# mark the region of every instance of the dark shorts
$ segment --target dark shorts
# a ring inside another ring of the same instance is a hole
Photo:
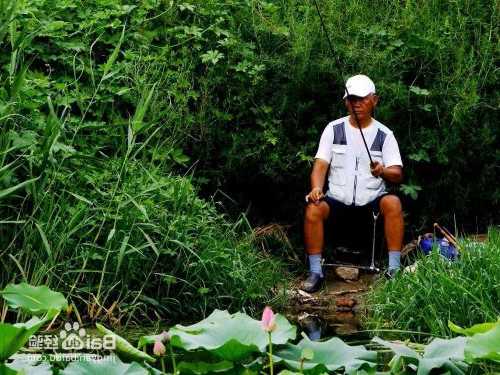
[[[377,215],[380,211],[379,205],[381,200],[387,193],[382,195],[366,205],[362,206],[347,205],[330,197],[325,196],[324,200],[330,206],[330,213],[325,225],[325,245],[334,252],[326,250],[326,256],[333,256],[334,260],[361,264],[369,258],[367,254],[371,251],[373,236],[373,227],[375,221],[377,228],[376,231],[383,234],[382,225],[383,222],[381,217],[374,221],[374,214]],[[349,256],[340,254],[337,250],[342,248],[359,251],[363,254],[356,255],[357,259],[349,258]],[[383,236],[378,235],[376,246],[379,250],[382,246]]]
[[[367,213],[377,215],[380,210],[379,204],[381,199],[385,196],[391,193],[385,193],[380,196],[374,200],[365,205],[361,206],[347,205],[328,196],[324,197],[325,202],[329,205],[330,209],[330,215],[337,215],[350,214],[354,215],[359,214],[362,216],[366,216]]]

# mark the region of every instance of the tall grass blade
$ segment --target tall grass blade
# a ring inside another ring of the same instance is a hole
[[[122,264],[127,246],[129,241],[130,235],[126,235],[123,240],[119,250],[117,264],[115,273],[115,277],[117,275],[119,271]]]
[[[94,205],[93,202],[82,196],[78,194],[68,191],[67,191],[69,194],[73,196],[77,199],[83,202],[92,206]]]
[[[151,237],[140,228],[139,229],[147,241],[149,245],[153,250],[158,258],[159,255],[159,251],[157,247],[153,241],[152,241]]]
[[[9,89],[10,96],[11,100],[15,100],[17,96],[25,82],[25,79],[26,73],[29,67],[29,64],[23,64],[20,69],[19,68],[17,72],[15,75],[12,83]]]
[[[53,148],[57,141],[60,135],[62,124],[57,117],[53,105],[51,98],[48,95],[47,100],[49,110],[49,114],[45,131],[45,138],[44,143],[42,147],[43,153],[43,161],[42,165],[44,168],[48,160],[52,156]]]
[[[132,120],[132,128],[135,134],[137,134],[146,129],[146,127],[143,123],[144,117],[147,111],[149,106],[157,84],[156,82],[148,91],[144,90],[139,103],[136,109],[136,111]]]
[[[18,190],[26,186],[39,179],[39,177],[31,179],[22,182],[12,187],[6,189],[0,190],[0,199],[2,199],[8,196]]]
[[[44,231],[39,224],[35,222],[35,225],[39,233],[46,252],[50,261],[54,260],[53,259],[53,255],[51,247],[49,243],[46,235]]]
[[[125,24],[122,29],[122,32],[119,40],[112,53],[109,57],[104,67],[103,71],[103,75],[101,79],[101,83],[102,82],[111,77],[115,74],[113,73],[109,73],[118,56],[124,39],[125,29]]]

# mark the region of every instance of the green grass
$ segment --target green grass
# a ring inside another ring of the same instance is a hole
[[[447,326],[448,320],[465,327],[479,323],[496,320],[500,314],[500,230],[491,228],[487,243],[465,243],[459,261],[451,262],[444,260],[435,252],[427,257],[419,257],[415,273],[403,273],[394,280],[383,282],[376,286],[369,296],[368,307],[370,314],[365,322],[371,330],[396,330],[418,332],[446,337],[451,334]]]
[[[0,268],[0,284],[23,280],[35,285],[44,284],[67,295],[79,310],[81,315],[91,319],[108,319],[112,323],[125,323],[151,318],[187,321],[209,314],[214,308],[254,312],[275,297],[272,288],[285,280],[283,263],[258,249],[250,227],[244,217],[235,222],[218,213],[213,204],[198,198],[188,178],[166,175],[152,166],[145,167],[130,161],[125,166],[112,160],[105,162],[106,168],[95,170],[81,165],[79,173],[46,188],[34,210],[36,216],[19,226],[16,239],[2,251],[4,259]]]

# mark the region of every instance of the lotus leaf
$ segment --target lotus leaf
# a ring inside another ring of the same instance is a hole
[[[136,362],[126,364],[122,362],[115,356],[109,356],[111,357],[106,357],[101,360],[93,361],[78,361],[72,362],[67,366],[65,370],[61,371],[61,375],[94,375],[98,374],[115,375],[148,375],[149,373],[146,369],[142,367]]]
[[[463,336],[448,340],[436,338],[430,344],[426,346],[423,356],[420,355],[413,350],[402,344],[385,341],[379,338],[374,338],[373,341],[391,349],[396,355],[390,362],[391,369],[395,372],[401,368],[403,362],[406,362],[410,368],[416,369],[418,366],[417,375],[423,375],[430,374],[433,369],[445,369],[449,374],[456,375],[464,375],[467,366],[464,362],[464,352],[466,340]]]
[[[356,374],[363,370],[367,373],[375,373],[376,367],[377,353],[366,349],[362,346],[350,346],[344,343],[341,339],[335,337],[323,342],[316,342],[305,338],[296,345],[290,344],[276,352],[273,356],[277,363],[286,363],[291,369],[300,370],[302,356],[304,349],[310,349],[314,354],[313,359],[304,361],[303,366],[304,370],[314,370],[315,373],[319,372],[334,371],[344,369],[346,374]]]
[[[500,324],[500,320],[494,323],[489,322],[485,323],[477,324],[471,327],[467,328],[463,328],[449,321],[448,326],[452,332],[458,333],[467,336],[472,336],[478,333],[484,333],[492,329],[497,325]]]
[[[223,372],[233,369],[233,363],[226,361],[222,361],[217,363],[197,362],[182,362],[178,364],[178,370],[182,373],[189,373],[197,375],[202,375]]]
[[[434,339],[424,350],[424,354],[419,364],[418,374],[430,374],[432,369],[442,368],[447,370],[452,374],[465,374],[465,370],[467,369],[467,365],[463,362],[465,358],[464,352],[466,341],[465,337],[459,337],[447,340],[438,338]]]
[[[9,368],[18,372],[24,375],[52,375],[53,372],[49,363],[43,362],[39,364],[35,362],[23,360],[18,359],[13,361],[13,362],[8,364]]]
[[[477,333],[472,336],[467,338],[467,342],[465,348],[465,357],[468,362],[472,362],[478,359],[487,359],[500,362],[500,321],[498,321],[491,329],[483,333]]]
[[[171,344],[176,347],[182,348],[186,350],[205,349],[223,359],[231,361],[237,361],[243,359],[252,353],[257,352],[264,352],[268,344],[268,334],[263,330],[259,321],[253,319],[247,315],[242,313],[229,314],[227,311],[215,310],[211,315],[204,320],[191,326],[187,326],[177,325],[170,329],[169,333],[171,337]],[[273,344],[284,344],[296,337],[296,328],[290,324],[285,317],[277,314],[275,319],[276,323],[276,329],[272,334],[272,340]]]
[[[133,346],[126,340],[124,338],[109,330],[100,324],[96,322],[96,327],[99,332],[104,335],[109,335],[114,337],[116,346],[115,350],[118,356],[123,359],[129,361],[142,361],[155,362],[156,360],[152,357],[146,353],[138,349]]]
[[[0,323],[0,363],[7,360],[11,356],[17,352],[21,348],[22,348],[29,339],[47,320],[34,317],[27,322],[14,324]]]
[[[12,369],[6,366],[5,364],[0,362],[0,375],[17,375],[19,374],[18,371]]]
[[[32,314],[37,315],[47,314],[49,318],[52,318],[62,310],[67,308],[68,304],[66,299],[61,293],[53,291],[46,286],[33,286],[26,283],[19,284],[10,284],[6,286],[4,290],[0,292],[10,308],[20,308]]]
[[[140,337],[138,344],[138,348],[141,349],[150,344],[154,344],[159,338],[160,335],[144,335]]]

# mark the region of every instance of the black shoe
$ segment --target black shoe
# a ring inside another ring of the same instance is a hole
[[[319,290],[321,287],[324,281],[324,276],[323,278],[320,274],[314,273],[310,273],[306,280],[304,281],[301,289],[306,292],[309,293],[313,293]]]
[[[401,270],[396,268],[397,269],[389,269],[385,271],[384,276],[389,280],[394,279],[399,272]]]

